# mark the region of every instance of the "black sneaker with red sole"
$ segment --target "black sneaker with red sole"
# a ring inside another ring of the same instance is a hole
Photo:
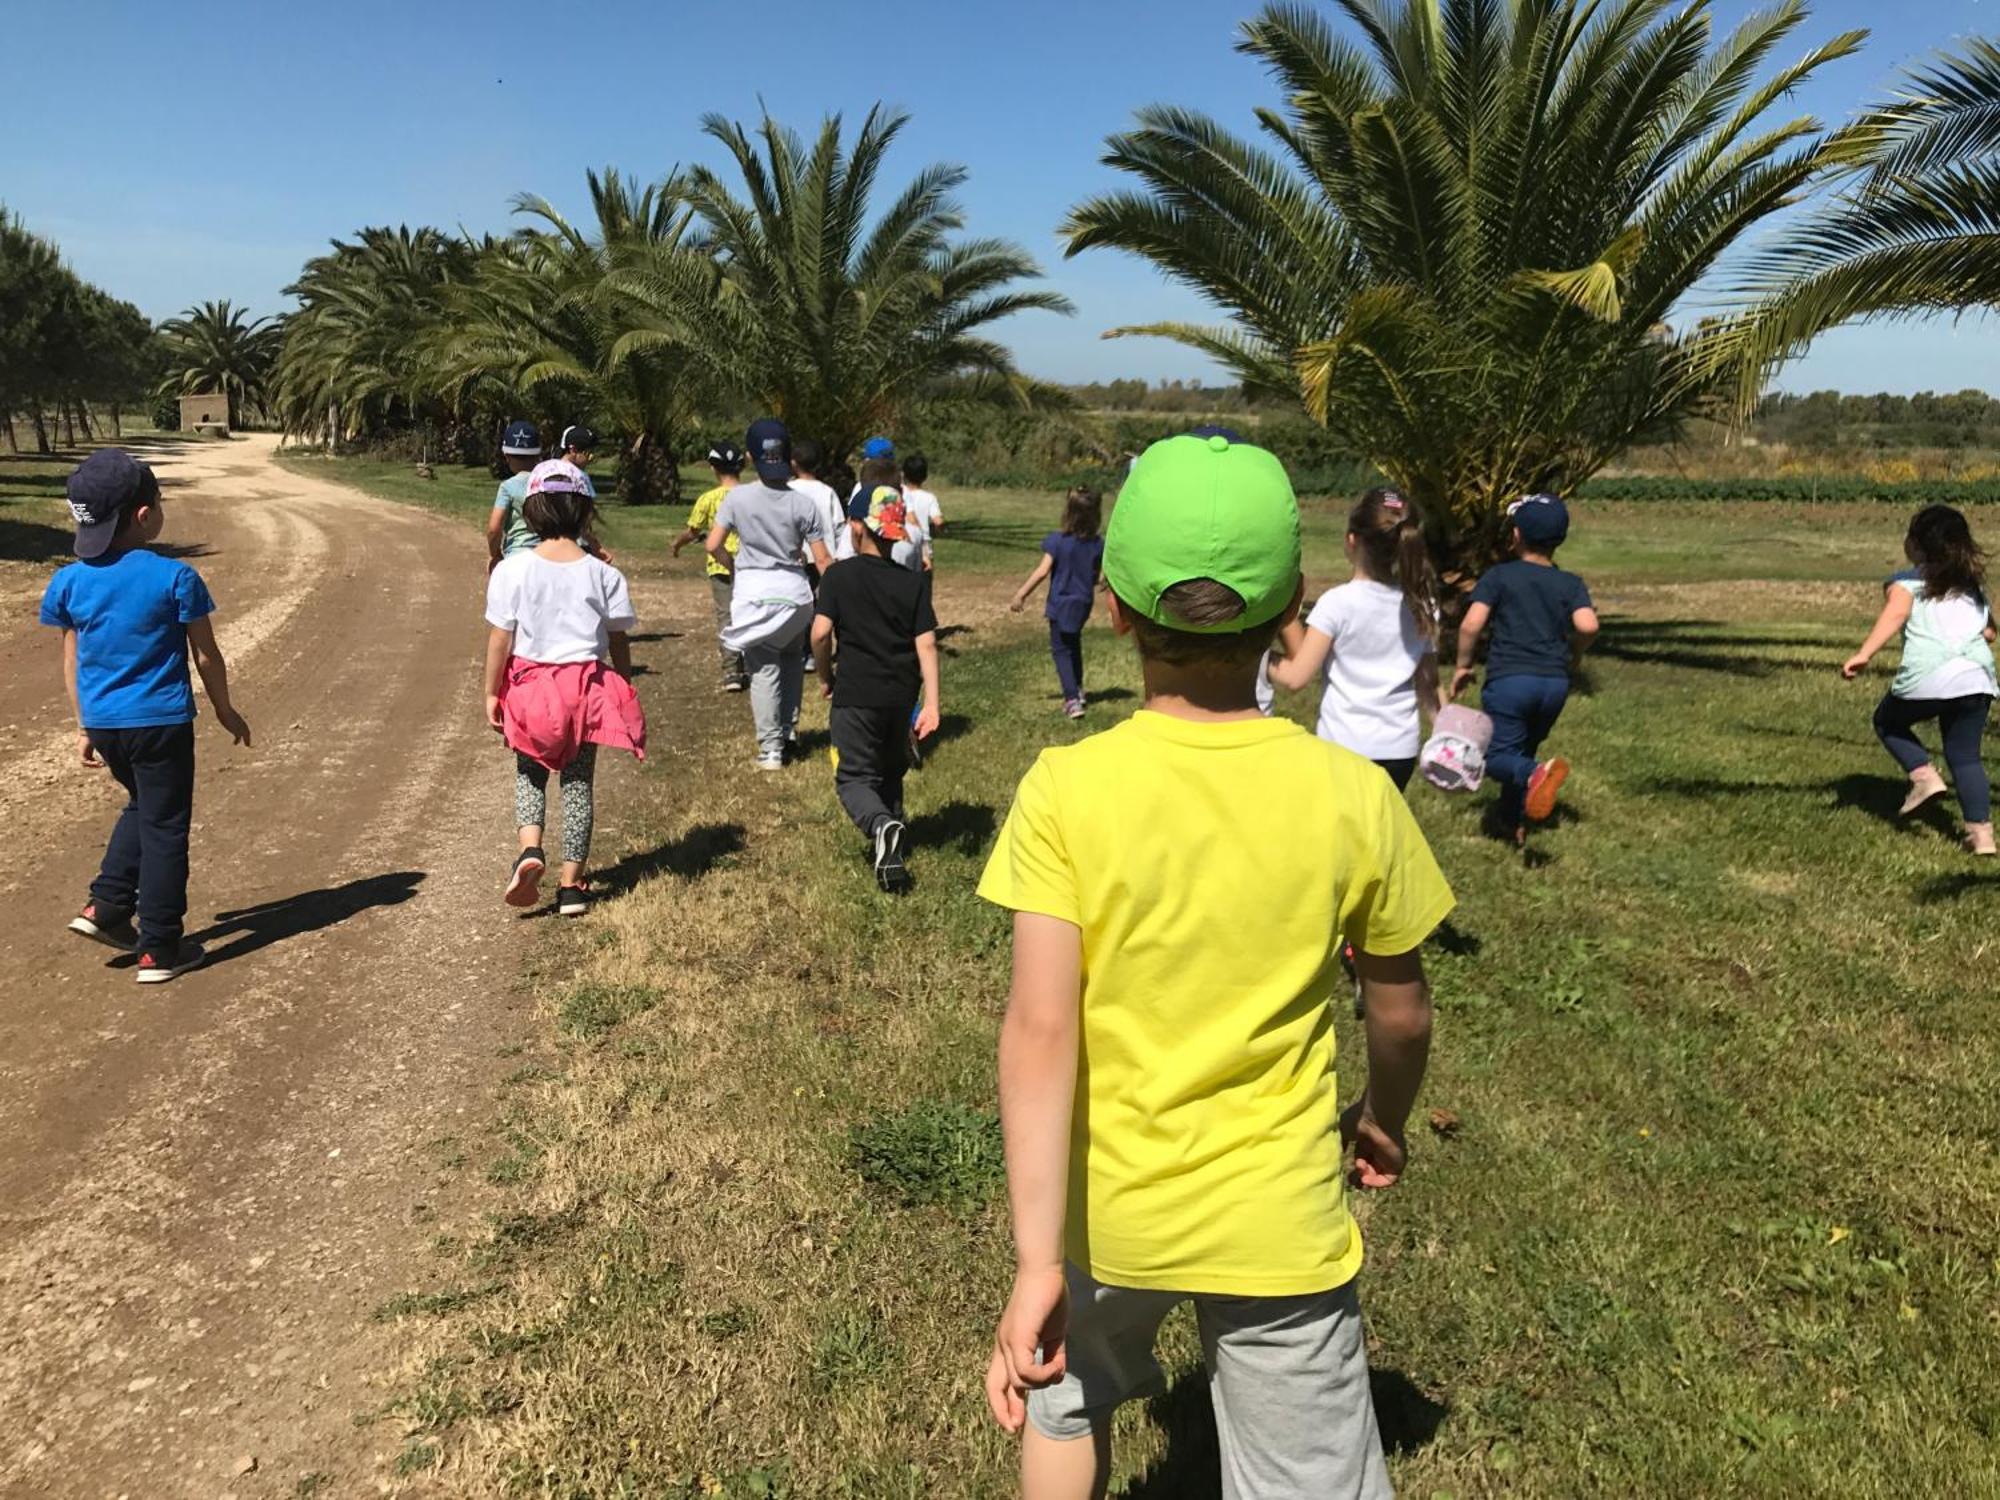
[[[139,944],[139,937],[130,913],[120,912],[93,902],[86,905],[79,914],[68,923],[68,930],[88,939],[123,952],[134,952]]]

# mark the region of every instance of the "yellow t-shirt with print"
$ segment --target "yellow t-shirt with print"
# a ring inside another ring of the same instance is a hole
[[[696,532],[704,544],[708,534],[716,523],[720,507],[730,490],[730,486],[716,486],[697,497],[690,510],[687,522],[688,528]],[[730,571],[709,555],[705,554],[708,575],[712,577],[728,577]],[[733,555],[739,551],[740,539],[731,531],[726,542],[726,550]]]
[[[1385,957],[1414,950],[1453,907],[1453,898],[1403,798],[1379,767],[1280,718],[1197,723],[1144,710],[1122,725],[1071,746],[1045,750],[1023,780],[978,892],[1000,907],[1058,918],[1081,929],[1083,958],[1080,1060],[1072,1123],[1066,1254],[1100,1281],[1119,1286],[1228,1295],[1287,1296],[1330,1290],[1352,1278],[1362,1261],[1360,1236],[1345,1200],[1331,997],[1342,987],[1341,940]]]

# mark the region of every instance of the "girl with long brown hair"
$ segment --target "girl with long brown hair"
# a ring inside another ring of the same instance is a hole
[[[1081,633],[1092,610],[1102,564],[1104,544],[1101,535],[1102,495],[1092,487],[1080,486],[1069,490],[1059,529],[1042,539],[1043,557],[1015,595],[1010,609],[1020,613],[1035,590],[1046,580],[1050,583],[1046,611],[1050,629],[1051,651],[1063,699],[1064,712],[1072,719],[1082,719],[1085,711]]]

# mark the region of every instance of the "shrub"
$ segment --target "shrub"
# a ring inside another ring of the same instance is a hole
[[[989,1112],[934,1100],[921,1100],[900,1114],[881,1116],[850,1131],[849,1144],[852,1161],[863,1180],[891,1190],[905,1206],[942,1205],[962,1213],[975,1210],[991,1198],[1004,1179],[1004,1153],[999,1120]]]

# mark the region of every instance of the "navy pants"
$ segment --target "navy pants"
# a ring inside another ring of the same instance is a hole
[[[1498,814],[1510,828],[1522,822],[1527,784],[1538,763],[1537,752],[1561,715],[1568,696],[1569,680],[1566,676],[1512,675],[1483,684],[1480,708],[1493,722],[1493,734],[1486,756],[1486,772],[1501,783]]]
[[[1985,694],[1948,699],[1906,699],[1885,695],[1874,714],[1874,728],[1885,747],[1907,773],[1930,764],[1930,754],[1913,732],[1916,725],[1935,718],[1939,723],[1943,751],[1966,823],[1986,823],[1991,819],[1990,784],[1981,759],[1981,742],[1993,699]]]
[[[193,723],[159,727],[87,730],[92,746],[129,797],[110,836],[99,875],[90,888],[92,902],[115,913],[136,913],[142,952],[161,954],[175,952],[181,940],[187,904],[188,847],[195,776],[195,744]]]
[[[1052,619],[1049,623],[1051,652],[1065,702],[1083,699],[1083,669],[1081,629],[1065,630]]]

